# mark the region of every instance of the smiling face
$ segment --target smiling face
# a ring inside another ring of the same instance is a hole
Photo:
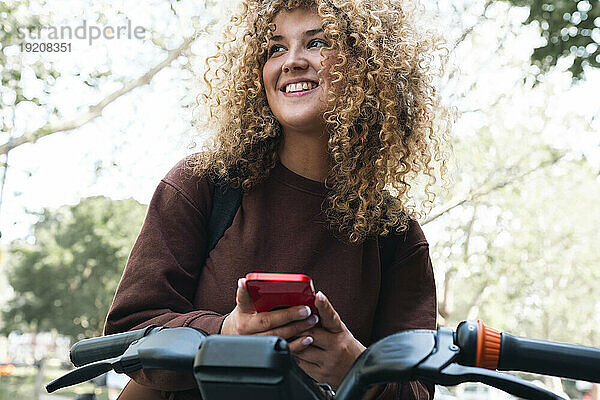
[[[315,131],[322,132],[324,127],[323,113],[326,109],[326,97],[329,84],[325,73],[319,82],[318,71],[323,68],[321,61],[320,48],[329,46],[329,42],[325,38],[322,28],[322,21],[316,11],[310,9],[298,8],[291,11],[280,11],[274,19],[275,30],[268,46],[268,57],[262,71],[265,90],[268,103],[274,115],[283,127],[284,131]]]

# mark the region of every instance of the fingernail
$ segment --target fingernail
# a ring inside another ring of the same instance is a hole
[[[318,321],[319,319],[317,315],[313,315],[307,319],[307,323],[310,325],[315,325]]]
[[[307,305],[299,310],[299,315],[301,318],[305,318],[311,314],[311,311],[309,307]]]
[[[325,300],[325,296],[324,295],[320,290],[316,295],[316,298],[317,296],[318,300],[323,301]]]
[[[243,287],[243,282],[244,278],[239,278],[238,281],[238,287],[241,288]]]
[[[309,345],[313,343],[313,338],[309,336],[307,337],[306,338],[302,340],[302,344],[305,345]]]

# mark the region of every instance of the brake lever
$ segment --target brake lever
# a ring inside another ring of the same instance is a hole
[[[361,399],[371,385],[408,380],[409,381],[415,367],[432,354],[435,349],[435,331],[429,330],[415,330],[401,332],[387,337],[373,344],[359,356],[343,380],[336,392],[335,399],[342,400]]]
[[[563,398],[549,391],[514,376],[483,368],[464,366],[454,362],[458,359],[460,348],[454,344],[454,332],[447,328],[438,328],[435,347],[429,356],[416,366],[413,373],[413,378],[427,380],[444,385],[452,386],[460,383],[477,381],[492,386],[518,397],[526,398],[534,400],[564,400]]]
[[[538,400],[565,400],[555,394],[516,377],[495,371],[481,368],[459,365],[461,349],[455,345],[454,332],[447,328],[440,328],[436,331],[428,330],[404,331],[385,338],[370,346],[356,361],[336,392],[336,400],[361,399],[371,385],[414,380],[420,380],[450,386],[469,381],[481,382],[517,396]]]
[[[102,374],[114,369],[118,373],[127,373],[134,372],[142,368],[139,355],[139,349],[144,345],[144,341],[136,340],[129,347],[122,355],[112,358],[104,360],[100,360],[92,363],[81,366],[52,381],[46,385],[47,392],[50,393],[62,388],[74,385],[96,378]]]
[[[144,337],[133,342],[122,355],[109,359],[94,362],[75,369],[49,383],[46,387],[47,392],[51,393],[59,389],[87,381],[113,369],[118,373],[130,373],[142,369],[161,369],[177,371],[192,371],[195,355],[205,337],[204,333],[189,327],[175,327],[177,328],[158,329]]]
[[[47,384],[46,387],[47,392],[50,393],[62,388],[78,384],[92,379],[100,375],[109,371],[114,368],[114,365],[120,361],[120,357],[116,357],[111,359],[94,362],[75,369],[56,379]]]
[[[447,383],[440,384],[453,385],[469,381],[470,382],[477,381],[497,388],[520,398],[525,398],[533,400],[565,400],[565,399],[548,390],[539,387],[533,384],[513,376],[495,371],[474,367],[461,366],[461,365],[452,363],[441,372]]]

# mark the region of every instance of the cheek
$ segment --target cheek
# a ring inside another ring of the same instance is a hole
[[[321,65],[322,71],[320,74],[320,76],[324,84],[330,88],[331,88],[331,83],[333,79],[333,77],[331,73],[332,68],[336,61],[334,56],[333,56],[324,60],[322,66]]]
[[[270,89],[270,77],[267,65],[265,64],[261,71],[261,82],[263,86],[263,91],[267,97],[267,100],[269,100],[270,94],[269,95]]]
[[[272,110],[273,106],[274,96],[276,95],[277,87],[277,82],[278,78],[277,67],[272,64],[267,62],[264,66],[262,70],[262,74],[263,88],[269,105]]]
[[[267,91],[272,90],[276,87],[277,79],[277,67],[272,63],[266,62],[262,69],[262,75],[263,83]]]

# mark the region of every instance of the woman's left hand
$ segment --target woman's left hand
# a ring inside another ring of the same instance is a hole
[[[352,334],[347,328],[325,295],[320,292],[315,296],[315,305],[319,314],[321,325],[303,332],[300,337],[290,343],[290,349],[295,356],[299,366],[316,381],[327,383],[335,389],[341,384],[343,378],[359,355],[366,349]]]

